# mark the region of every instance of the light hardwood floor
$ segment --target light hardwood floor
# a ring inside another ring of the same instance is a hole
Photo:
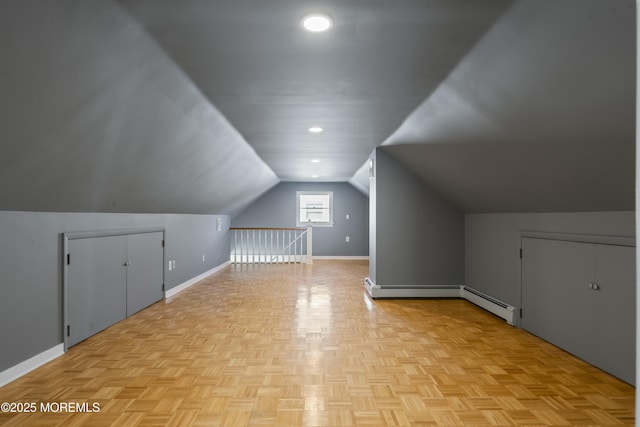
[[[27,426],[87,425],[96,426],[301,426],[556,425],[634,425],[634,388],[463,300],[370,300],[365,293],[362,279],[368,274],[366,261],[318,261],[313,265],[273,265],[230,267],[166,301],[154,305],[74,347],[63,356],[24,377],[0,389],[0,402],[77,402],[101,405],[98,413],[66,413],[0,414],[0,424]]]

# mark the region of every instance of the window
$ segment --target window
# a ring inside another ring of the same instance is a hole
[[[308,225],[317,226],[333,227],[333,192],[327,191],[317,191],[313,192],[297,191],[297,227],[303,227]]]

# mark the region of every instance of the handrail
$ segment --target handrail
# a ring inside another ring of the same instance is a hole
[[[288,227],[231,227],[230,230],[298,230],[302,231],[307,229],[306,228]]]
[[[306,228],[296,227],[232,227],[230,259],[235,264],[305,263],[312,264],[312,226]],[[306,237],[306,254],[304,248],[304,241]]]

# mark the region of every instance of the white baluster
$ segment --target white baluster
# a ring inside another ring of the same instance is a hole
[[[242,265],[243,261],[243,230],[239,230],[240,234],[240,248],[239,246],[240,252],[240,262]]]
[[[237,262],[237,230],[233,230],[234,240],[233,260],[233,264]]]

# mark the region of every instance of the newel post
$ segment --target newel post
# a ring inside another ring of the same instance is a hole
[[[312,237],[312,228],[311,224],[307,224],[307,249],[306,264],[313,264],[312,243],[313,238]]]

